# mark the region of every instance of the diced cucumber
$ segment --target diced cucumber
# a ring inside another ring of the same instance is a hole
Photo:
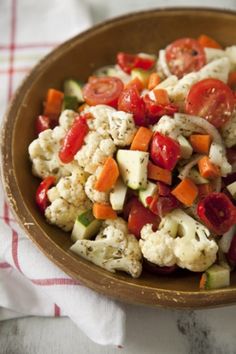
[[[193,152],[193,149],[191,145],[188,141],[184,136],[180,135],[177,139],[180,145],[181,154],[181,158],[185,159],[189,159],[191,156]]]
[[[73,96],[77,98],[78,102],[84,102],[83,94],[82,92],[83,84],[82,82],[71,79],[69,79],[64,82],[64,92],[65,96]]]
[[[101,221],[94,218],[92,211],[92,210],[89,209],[78,216],[76,220],[72,231],[71,238],[75,243],[77,240],[86,239],[90,239],[98,233],[101,225]]]
[[[197,169],[193,168],[189,171],[189,172],[187,176],[188,177],[195,183],[198,184],[204,184],[209,183],[209,181],[200,175],[200,174]]]
[[[115,66],[113,65],[109,65],[102,67],[96,70],[93,74],[94,75],[99,77],[104,76],[116,76],[117,72],[117,70]]]
[[[148,181],[147,184],[147,188],[139,191],[139,198],[142,204],[146,207],[148,206],[147,201],[146,203],[146,198],[150,196],[152,196],[156,193],[157,189],[157,184],[151,183],[153,182]]]
[[[227,267],[220,265],[214,264],[208,269],[203,273],[202,278],[203,276],[203,281],[201,280],[202,285],[201,288],[206,289],[217,289],[226,287],[230,285],[230,269]]]
[[[132,189],[145,189],[147,185],[147,168],[149,157],[149,153],[147,152],[127,150],[120,149],[117,153],[117,160],[122,178],[125,184]]]
[[[68,109],[76,111],[78,107],[79,103],[77,97],[73,96],[64,96],[63,104],[62,107],[62,111]]]
[[[110,202],[113,210],[120,211],[123,209],[124,204],[126,196],[127,191],[127,187],[119,177],[113,189],[110,193]]]
[[[144,87],[147,87],[148,83],[149,75],[150,77],[151,72],[146,70],[136,68],[131,70],[131,79],[133,79],[137,78],[143,83]]]
[[[232,183],[227,186],[227,188],[230,193],[233,197],[235,200],[236,198],[236,181]]]

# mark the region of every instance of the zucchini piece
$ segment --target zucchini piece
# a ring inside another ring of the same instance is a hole
[[[136,68],[131,70],[131,78],[132,80],[136,78],[137,78],[142,82],[144,87],[147,87],[149,78],[151,73],[152,72],[145,70]]]
[[[126,197],[127,191],[127,187],[119,177],[113,189],[110,193],[110,202],[113,210],[120,211],[123,209],[124,204]]]
[[[75,111],[76,111],[79,105],[79,103],[77,97],[73,96],[64,96],[63,104],[62,107],[62,111],[68,109]]]
[[[193,168],[189,171],[189,172],[187,176],[189,178],[196,184],[206,184],[210,182],[205,178],[201,176],[197,169]]]
[[[72,96],[76,97],[79,103],[85,102],[84,101],[83,94],[82,92],[83,84],[82,82],[71,79],[69,79],[64,82],[64,92],[65,96]]]
[[[230,270],[228,267],[220,265],[214,264],[203,273],[200,282],[200,289],[206,289],[204,290],[211,289],[217,289],[226,287],[230,285]]]
[[[72,241],[76,242],[77,240],[86,239],[90,239],[98,233],[101,225],[101,221],[94,218],[91,208],[78,216],[75,222],[72,232],[71,237]]]
[[[146,198],[150,196],[152,196],[156,193],[157,189],[157,184],[155,184],[152,182],[148,181],[147,184],[147,188],[144,190],[140,190],[139,193],[139,198],[142,204],[146,207],[148,206],[147,201],[146,203]]]
[[[236,198],[236,181],[230,184],[226,187],[227,189],[233,197],[235,200]]]

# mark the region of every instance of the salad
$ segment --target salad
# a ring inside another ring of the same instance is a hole
[[[236,45],[225,48],[207,35],[201,35],[198,39],[184,38],[176,40],[154,54],[140,53],[134,54],[118,52],[115,64],[98,69],[85,83],[72,79],[66,80],[62,92],[51,87],[47,92],[42,113],[35,121],[37,137],[29,146],[29,153],[33,174],[42,180],[37,189],[35,198],[37,206],[48,222],[70,233],[73,244],[70,249],[78,255],[111,272],[124,271],[136,279],[144,270],[166,275],[177,272],[181,269],[201,274],[200,289],[211,289],[225,287],[230,284],[230,273],[236,265]]]

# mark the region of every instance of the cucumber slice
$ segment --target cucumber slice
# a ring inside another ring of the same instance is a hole
[[[217,289],[226,287],[230,285],[230,268],[215,264],[205,271],[202,276],[203,278],[203,282],[202,280],[203,285],[202,288],[205,289]]]
[[[149,157],[149,153],[147,152],[127,150],[120,149],[117,153],[117,160],[122,178],[125,184],[132,189],[136,190],[137,189],[145,189],[147,186],[147,168]]]
[[[188,176],[194,183],[199,184],[205,184],[210,182],[208,180],[201,176],[197,169],[193,168],[189,171],[187,178]]]
[[[184,136],[180,135],[177,139],[180,145],[181,154],[181,158],[185,159],[189,159],[191,156],[193,152],[193,149],[191,145],[188,141]]]
[[[90,239],[98,233],[101,225],[101,221],[94,218],[92,211],[92,210],[89,209],[78,216],[75,222],[72,232],[71,237],[72,241],[76,242],[77,240],[86,239]]]
[[[124,204],[126,196],[127,191],[127,187],[120,178],[119,178],[110,194],[110,202],[113,210],[120,211],[123,209]]]
[[[79,105],[79,103],[77,97],[73,96],[64,96],[63,104],[62,107],[62,111],[68,109],[75,111],[76,111]]]
[[[230,193],[233,197],[235,200],[236,198],[236,181],[232,183],[227,186],[227,188]]]
[[[117,72],[117,71],[114,65],[108,65],[103,67],[102,67],[96,70],[93,74],[94,75],[99,77],[104,76],[116,76]]]
[[[77,98],[78,102],[84,102],[83,94],[82,92],[83,84],[82,82],[71,79],[69,79],[64,82],[64,92],[65,96],[73,96]]]
[[[147,188],[144,190],[140,190],[139,193],[139,198],[142,204],[146,207],[148,206],[147,201],[146,203],[146,198],[150,196],[152,196],[156,193],[157,189],[157,184],[151,183],[153,182],[148,181],[147,184]]]
[[[148,83],[149,75],[150,77],[151,72],[146,70],[147,71],[140,69],[136,68],[132,70],[131,71],[131,79],[133,79],[137,78],[143,83],[144,87],[147,87]]]

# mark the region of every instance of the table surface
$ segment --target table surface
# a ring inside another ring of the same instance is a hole
[[[69,318],[48,318],[32,317],[13,319],[0,322],[0,354],[62,354],[66,353],[107,354],[121,353],[126,354],[137,354],[141,353],[152,354],[170,354],[174,353],[189,354],[236,354],[235,317],[235,306],[216,309],[196,311],[182,311],[150,308],[126,305],[127,317],[127,338],[123,348],[105,347],[98,345],[89,340],[74,324]],[[175,1],[167,0],[163,1],[153,0],[109,0],[85,0],[89,5],[95,23],[101,21],[106,18],[111,17],[135,10],[140,10],[159,6],[180,5],[216,6],[221,7],[236,8],[236,0],[208,0],[207,4],[202,0]]]

